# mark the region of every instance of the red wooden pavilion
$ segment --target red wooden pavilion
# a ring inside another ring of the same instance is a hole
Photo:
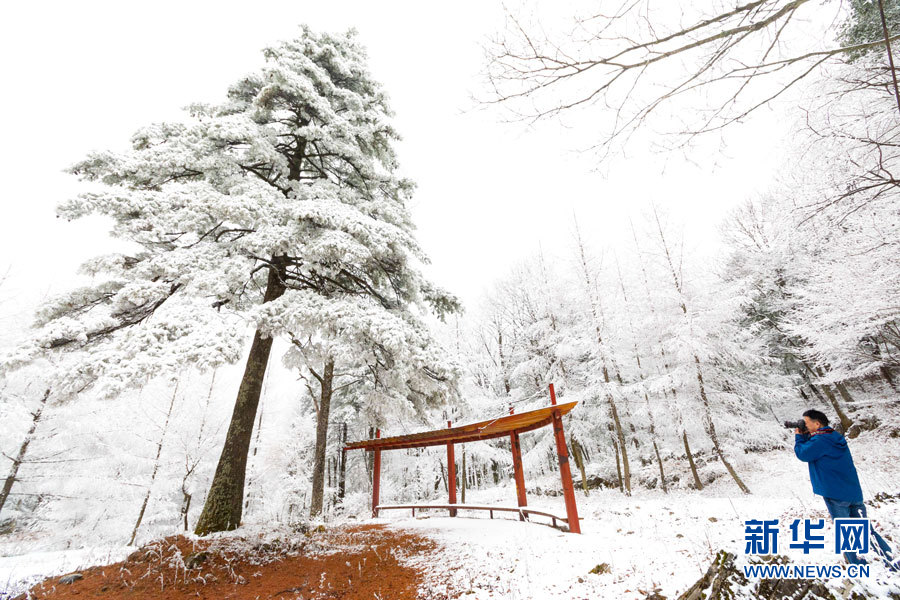
[[[522,521],[530,514],[538,514],[551,517],[555,526],[557,520],[566,521],[570,532],[580,533],[580,526],[562,421],[562,417],[574,408],[578,402],[557,404],[554,387],[551,383],[549,387],[551,406],[514,415],[512,407],[509,415],[490,420],[454,427],[448,420],[448,428],[400,436],[381,438],[379,429],[374,439],[360,441],[347,444],[342,450],[362,449],[373,453],[372,513],[377,517],[380,510],[399,508],[411,508],[414,514],[416,508],[447,508],[454,517],[459,509],[489,510],[493,518],[493,511],[517,511]],[[511,442],[518,508],[456,504],[456,479],[454,449],[454,444],[505,437],[509,435]],[[381,458],[381,451],[434,446],[446,444],[447,450],[449,505],[381,505],[379,501]],[[519,435],[552,424],[558,454],[566,512],[565,518],[541,511],[527,508],[527,503]]]

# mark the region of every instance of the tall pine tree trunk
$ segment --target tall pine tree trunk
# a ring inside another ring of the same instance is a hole
[[[242,515],[244,487],[248,454],[265,374],[273,341],[272,337],[264,337],[258,329],[254,336],[223,448],[205,504],[195,529],[198,536],[214,532],[236,529],[240,524]],[[285,291],[283,262],[276,258],[269,270],[264,302],[268,302],[280,297]]]
[[[36,430],[41,418],[43,410],[50,395],[51,391],[49,387],[45,392],[39,404],[34,413],[32,413],[33,418],[32,423],[22,443],[16,456],[13,460],[9,473],[0,492],[0,512],[2,512],[3,507],[9,496],[14,483],[15,483],[18,471],[25,458],[29,446],[34,436]]]
[[[324,474],[326,460],[328,425],[333,388],[334,372],[334,360],[328,360],[321,375],[311,371],[320,383],[320,396],[317,408],[317,422],[315,450],[312,481],[312,490],[310,512],[310,517],[315,517],[322,513],[324,492]]]

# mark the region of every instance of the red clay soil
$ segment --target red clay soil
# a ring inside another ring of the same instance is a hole
[[[276,540],[256,545],[246,540],[227,538],[212,540],[192,540],[179,536],[164,539],[143,547],[122,562],[78,571],[84,577],[70,584],[59,583],[60,577],[51,578],[33,587],[23,598],[64,600],[90,598],[147,600],[202,599],[215,600],[238,599],[242,600],[269,599],[414,600],[423,575],[419,569],[401,564],[400,558],[431,553],[437,549],[433,542],[422,536],[388,529],[381,525],[360,525],[311,532],[288,541]]]

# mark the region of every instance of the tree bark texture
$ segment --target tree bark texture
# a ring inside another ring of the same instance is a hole
[[[698,473],[690,448],[687,434],[685,430],[683,430],[683,443],[693,478],[695,487],[698,490],[702,490],[704,487],[699,477]]]
[[[581,444],[578,440],[573,438],[571,442],[572,450],[572,454],[576,464],[581,474],[582,482],[582,488],[586,496],[590,495],[586,476],[586,471],[584,461],[584,457]]]
[[[663,464],[655,439],[653,443],[654,450],[657,458],[659,467],[661,484],[664,493],[667,493],[667,484],[664,471]]]
[[[312,482],[312,491],[310,511],[310,517],[316,517],[322,512],[324,491],[324,480],[327,448],[328,423],[333,389],[334,371],[334,360],[329,360],[324,367],[322,375],[318,376],[320,384],[320,396],[318,406],[316,438]]]
[[[244,487],[248,455],[265,373],[273,341],[272,337],[264,337],[258,329],[254,336],[223,448],[205,504],[194,532],[201,536],[220,531],[232,530],[239,527],[242,515]],[[269,302],[283,295],[285,289],[283,277],[284,267],[274,258],[273,265],[269,270],[264,302]]]

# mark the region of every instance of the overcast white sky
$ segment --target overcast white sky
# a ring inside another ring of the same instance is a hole
[[[762,188],[777,165],[780,130],[776,114],[763,115],[755,125],[731,132],[727,155],[693,156],[694,165],[682,159],[637,152],[596,172],[594,157],[572,153],[575,130],[550,122],[534,130],[503,122],[499,111],[473,110],[472,93],[478,90],[485,38],[503,26],[501,4],[493,0],[463,0],[450,4],[422,2],[103,2],[7,3],[0,29],[3,88],[0,109],[4,139],[0,147],[2,210],[0,214],[0,276],[9,267],[10,275],[0,291],[0,326],[9,331],[27,322],[27,309],[36,299],[70,285],[79,262],[110,247],[101,220],[65,224],[54,219],[54,205],[77,191],[76,180],[60,171],[93,149],[122,147],[135,129],[150,122],[176,117],[183,106],[193,101],[218,101],[230,83],[259,64],[262,46],[293,35],[301,22],[321,31],[357,28],[370,53],[371,69],[389,93],[404,140],[399,149],[403,172],[419,184],[414,210],[419,239],[432,258],[431,277],[469,302],[475,302],[491,282],[540,246],[550,256],[569,250],[573,211],[578,213],[583,235],[596,245],[623,239],[629,213],[636,215],[652,199],[686,224],[687,244],[708,252],[716,246],[716,225],[731,206]]]

